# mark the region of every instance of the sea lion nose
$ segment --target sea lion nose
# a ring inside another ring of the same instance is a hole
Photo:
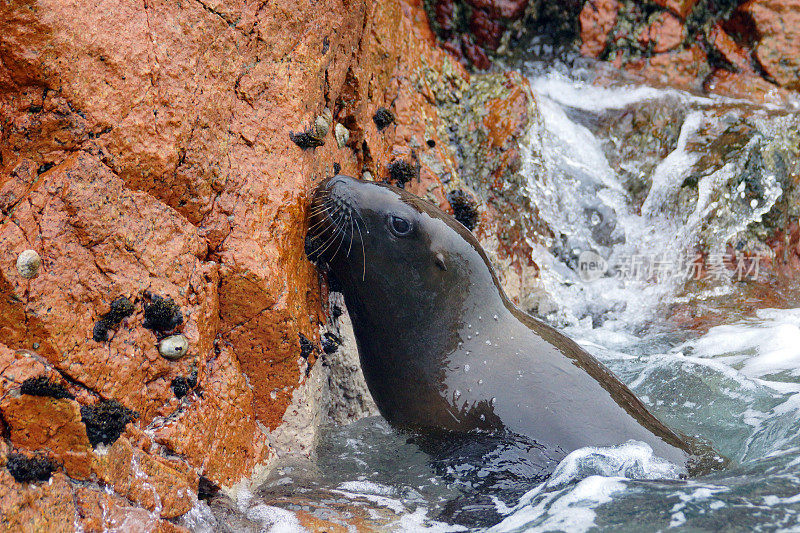
[[[354,181],[354,178],[345,175],[339,174],[328,179],[323,185],[326,190],[332,193],[337,192],[341,193],[345,191],[348,186]]]
[[[334,212],[350,213],[354,208],[355,200],[353,196],[353,185],[357,180],[348,176],[342,175],[337,175],[328,179],[320,184],[317,195],[318,201],[326,202],[330,205]]]

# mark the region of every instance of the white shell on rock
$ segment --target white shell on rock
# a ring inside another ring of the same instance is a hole
[[[350,134],[349,130],[341,123],[337,123],[335,126],[335,137],[339,148],[343,148],[349,140]]]
[[[326,107],[321,114],[315,118],[315,127],[316,133],[318,138],[324,138],[330,128],[330,124],[332,120],[332,112]]]
[[[176,360],[181,358],[187,354],[189,345],[188,341],[184,335],[179,334],[168,337],[162,340],[159,344],[159,352],[164,357],[171,360]]]
[[[16,262],[16,268],[21,276],[27,279],[35,278],[38,275],[41,264],[41,259],[39,255],[35,250],[27,249],[20,253]]]

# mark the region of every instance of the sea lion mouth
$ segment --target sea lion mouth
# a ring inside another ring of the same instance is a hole
[[[309,214],[309,226],[306,238],[306,253],[310,260],[324,264],[331,263],[340,253],[347,260],[360,248],[360,255],[365,264],[364,234],[368,232],[365,223],[353,198],[347,194],[347,177],[336,176],[321,183],[314,192]]]

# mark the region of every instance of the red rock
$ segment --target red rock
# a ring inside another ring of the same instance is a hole
[[[4,468],[0,468],[0,522],[4,531],[13,532],[38,532],[73,531],[75,518],[72,490],[64,474],[55,473],[49,482],[20,484],[16,482],[9,472]]]
[[[18,398],[7,398],[0,403],[0,411],[10,430],[10,441],[16,449],[38,452],[44,452],[58,463],[63,465],[64,471],[71,477],[78,479],[88,479],[90,475],[90,457],[92,450],[86,434],[86,427],[82,422],[78,403],[72,400],[23,395]]]
[[[597,0],[595,1],[587,1],[582,8],[579,18],[581,29],[581,55],[598,58],[606,48],[608,36],[615,24],[620,6],[618,0]]]
[[[523,15],[528,5],[529,0],[466,0],[469,4],[478,9],[481,9],[491,14],[495,17],[500,17],[508,19],[517,19]]]
[[[483,49],[473,41],[471,37],[467,35],[462,35],[461,43],[461,47],[466,57],[475,68],[483,70],[487,69],[491,66],[491,62]]]
[[[0,342],[0,398],[6,398],[13,389],[18,389],[26,379],[44,376],[60,383],[60,376],[41,361],[33,351],[25,350],[13,350]],[[0,335],[5,334],[0,321]]]
[[[653,53],[662,53],[678,47],[683,40],[684,27],[680,20],[676,17],[667,12],[663,12],[657,17],[645,31],[639,36],[639,40],[642,45],[646,46],[650,43],[654,43]]]
[[[672,11],[683,19],[685,19],[692,10],[699,0],[654,0],[656,4],[657,4]]]
[[[470,21],[470,26],[475,42],[482,47],[494,50],[498,48],[502,34],[503,28],[500,24],[493,20],[487,12],[481,9],[474,9]]]
[[[207,376],[203,384],[203,399],[193,395],[189,399],[189,405],[179,413],[155,431],[156,442],[187,458],[188,462],[216,483],[229,486],[239,481],[242,471],[249,471],[257,464],[269,458],[269,450],[265,442],[266,437],[259,429],[255,415],[252,411],[253,392],[241,378],[242,374],[240,366],[229,349],[223,348],[214,361],[213,368],[206,370]]]
[[[93,325],[110,300],[121,294],[136,300],[145,289],[176,299],[187,318],[183,330],[192,345],[192,353],[209,349],[212,332],[205,328],[206,306],[216,303],[204,294],[210,289],[201,274],[213,267],[199,263],[207,250],[195,228],[173,210],[144,193],[126,189],[122,181],[95,157],[79,152],[41,176],[27,197],[14,211],[16,224],[0,225],[0,252],[5,278],[8,282],[0,308],[0,316],[10,317],[23,308],[28,319],[9,328],[13,333],[5,342],[19,349],[36,341],[40,346],[38,351],[49,363],[75,381],[107,398],[114,398],[139,413],[146,425],[155,415],[165,416],[172,412],[166,404],[173,396],[169,382],[172,376],[188,372],[189,358],[174,364],[158,355],[154,334],[142,326],[141,302],[132,317],[124,320],[109,343],[98,343],[90,339]],[[19,251],[30,246],[32,239],[41,244],[43,262],[42,271],[33,281],[23,281],[9,266]],[[189,298],[199,292],[196,306],[189,303]],[[8,303],[12,294],[18,297],[18,303]]]
[[[443,31],[448,32],[455,29],[455,6],[453,0],[442,0],[435,2],[434,7],[435,19],[437,23]]]
[[[85,533],[100,533],[110,531],[155,531],[188,533],[187,529],[161,519],[157,515],[139,507],[132,506],[126,499],[114,494],[109,494],[103,491],[94,490],[88,487],[75,487],[75,500],[76,512]]]
[[[755,51],[755,55],[765,72],[783,87],[795,90],[800,89],[800,0],[750,0],[738,8],[751,17],[755,25],[759,38]]]
[[[708,41],[734,68],[740,72],[754,72],[750,62],[750,58],[749,53],[732,38],[728,34],[718,23],[710,29],[708,36]]]
[[[779,105],[784,104],[792,98],[792,92],[773,84],[753,73],[735,73],[722,69],[716,69],[704,84],[704,88],[707,92],[760,103],[767,103]]]
[[[108,506],[111,517],[179,516],[192,506],[199,472],[222,485],[234,485],[272,455],[265,433],[279,425],[313,358],[301,359],[298,332],[314,340],[321,315],[319,277],[303,252],[309,191],[337,162],[351,176],[385,167],[398,149],[413,150],[421,161],[421,180],[410,185],[446,207],[441,178],[458,172],[454,150],[438,134],[448,130],[439,106],[470,84],[470,75],[435,43],[420,0],[385,2],[349,1],[321,7],[319,3],[215,3],[212,10],[200,3],[102,1],[91,6],[43,0],[32,9],[28,2],[0,2],[0,262],[0,397],[12,420],[1,430],[0,451],[16,446],[40,448],[63,461],[66,474],[84,479],[87,469],[104,486],[75,495],[63,473],[55,474],[52,490],[33,486],[22,490],[1,470],[0,496],[5,522],[55,530],[73,529],[76,516],[93,528],[113,528],[118,518],[99,520],[90,507]],[[162,359],[156,349],[157,336],[143,325],[143,290],[173,298],[184,314],[180,330],[190,341],[189,355],[175,362]],[[113,398],[141,415],[104,454],[88,450],[78,420],[79,406]],[[302,151],[287,135],[310,125],[326,106],[351,131],[351,146],[340,150],[329,134],[323,147]],[[42,375],[67,383],[77,401],[12,397],[23,380]],[[92,340],[93,325],[118,295],[134,300],[135,309],[102,344]],[[34,247],[43,259],[40,275],[31,281],[20,278],[14,266],[18,252]],[[522,15],[526,2],[488,2],[479,6],[493,23]],[[495,137],[498,165],[511,169],[519,160],[512,141]],[[173,393],[170,382],[197,370],[198,387],[180,400]],[[378,107],[392,108],[397,125],[379,133],[371,118]],[[484,51],[467,38],[465,49],[477,64],[489,65]],[[518,127],[498,122],[498,132],[519,132]],[[155,521],[158,531],[173,527],[167,522]],[[489,23],[486,39],[496,34]]]
[[[687,49],[659,54],[652,57],[631,62],[624,66],[625,70],[640,77],[647,82],[655,84],[694,90],[699,90],[702,86],[702,82],[710,72],[710,68],[708,64],[706,55],[699,46],[695,45]]]
[[[112,487],[114,491],[147,510],[157,512],[163,518],[171,518],[182,515],[190,510],[196,501],[193,489],[185,475],[171,466],[164,459],[150,455],[132,446],[126,438],[121,437],[109,448],[107,454],[95,456],[92,468],[101,482]]]

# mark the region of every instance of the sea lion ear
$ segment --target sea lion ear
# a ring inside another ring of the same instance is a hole
[[[434,256],[434,261],[437,266],[443,271],[447,271],[447,266],[445,260],[444,254],[441,252],[436,252]]]

